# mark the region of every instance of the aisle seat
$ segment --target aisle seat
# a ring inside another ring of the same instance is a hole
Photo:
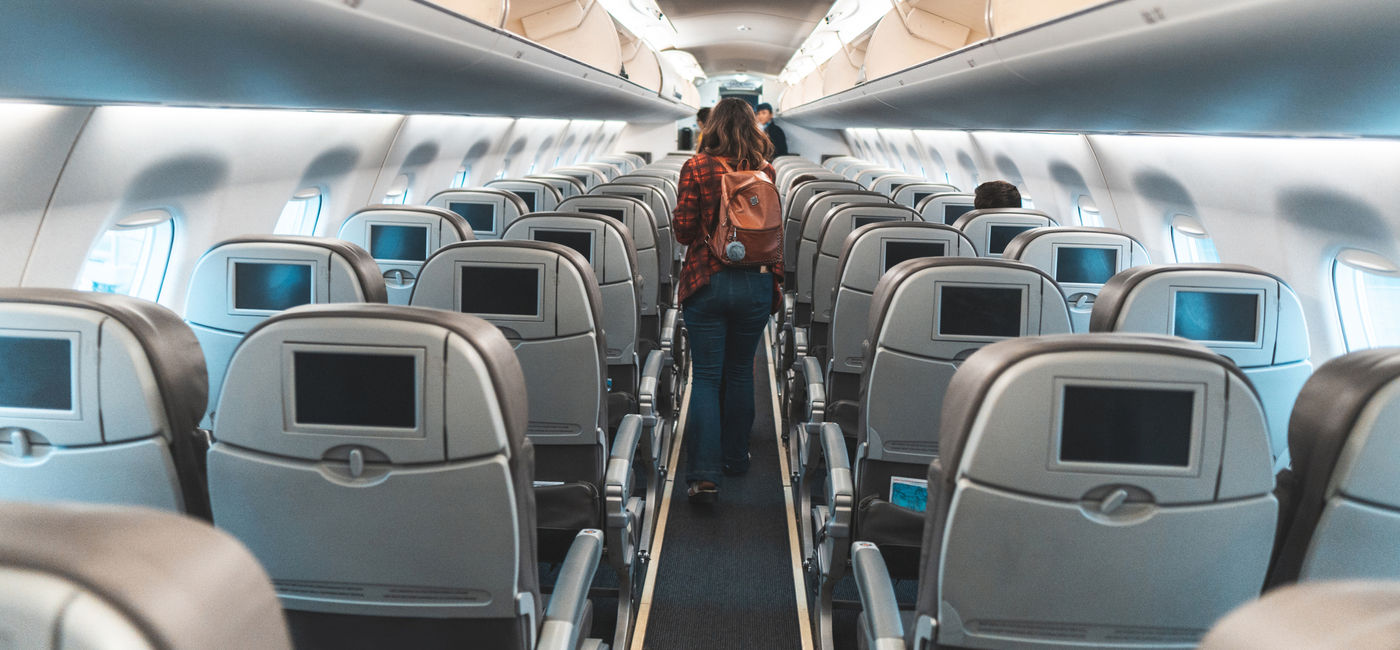
[[[360,209],[350,215],[341,225],[338,237],[368,251],[379,267],[385,281],[388,303],[406,305],[424,260],[439,248],[460,241],[469,241],[475,238],[472,228],[465,218],[457,213],[446,209],[423,206],[375,205]]]

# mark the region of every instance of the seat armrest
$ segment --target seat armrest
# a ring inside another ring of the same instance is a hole
[[[595,529],[586,529],[579,532],[566,555],[549,601],[536,649],[543,650],[574,650],[581,645],[580,633],[586,626],[583,617],[589,610],[587,603],[588,594],[603,551],[604,544],[603,533]]]
[[[825,527],[826,535],[841,541],[849,538],[854,506],[854,492],[852,472],[846,450],[845,438],[839,425],[835,423],[823,423],[820,428],[820,441],[827,464],[827,501],[830,511]]]
[[[806,356],[809,349],[808,340],[808,331],[804,328],[793,326],[793,350],[795,357],[800,358]]]
[[[796,302],[796,295],[795,291],[785,291],[783,295],[783,317],[785,323],[790,323],[795,310]]]
[[[811,356],[803,356],[799,365],[800,371],[804,377],[807,389],[807,396],[808,400],[805,412],[805,421],[809,423],[820,423],[824,421],[826,397],[824,380],[825,376],[819,360]]]
[[[670,362],[670,355],[660,350],[654,350],[648,353],[642,371],[642,375],[638,391],[638,399],[639,411],[646,427],[654,427],[657,423],[656,407],[657,403],[656,397],[659,389],[661,377]]]
[[[668,357],[672,354],[677,327],[679,319],[679,310],[673,307],[665,310],[661,323],[659,347]]]
[[[852,546],[852,561],[854,576],[867,626],[866,646],[871,650],[901,650],[905,649],[904,629],[893,585],[890,579],[886,565],[877,546],[868,542],[857,541]]]
[[[628,507],[632,492],[634,456],[643,430],[641,415],[629,414],[623,418],[615,435],[606,471],[604,488],[606,535],[610,561],[617,566],[623,566],[629,563],[634,551],[633,528],[633,516]]]

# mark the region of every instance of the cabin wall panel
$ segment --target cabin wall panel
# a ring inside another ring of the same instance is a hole
[[[349,213],[365,204],[381,203],[399,175],[409,176],[409,203],[423,204],[436,192],[449,188],[459,169],[469,164],[472,169],[467,184],[478,187],[493,178],[501,165],[501,142],[515,121],[509,118],[471,117],[440,115],[411,115],[404,119],[371,190],[344,213],[336,213],[330,226],[321,230],[322,235],[334,236]]]
[[[971,134],[990,169],[990,174],[983,174],[983,180],[1001,179],[1011,181],[1025,195],[1031,197],[1035,208],[1049,214],[1062,225],[1071,226],[1079,225],[1077,204],[1080,196],[1089,196],[1098,208],[1106,227],[1117,228],[1119,222],[1108,187],[1088,140],[1080,134],[1016,133],[979,131]],[[1164,259],[1154,254],[1153,260]]]
[[[651,160],[657,161],[672,151],[677,150],[678,125],[670,122],[658,124],[632,124],[623,129],[621,137],[617,146],[617,151],[647,151],[651,153]],[[691,119],[686,120],[689,124],[693,124],[695,120]]]
[[[92,109],[84,107],[66,107],[35,104],[0,104],[0,196],[5,197],[0,203],[0,286],[13,286],[19,284],[31,251],[31,246],[43,220],[44,213],[69,153]]]

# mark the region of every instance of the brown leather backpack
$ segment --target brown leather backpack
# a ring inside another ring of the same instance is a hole
[[[783,220],[780,202],[775,186],[761,170],[735,170],[720,157],[719,161],[725,171],[721,178],[721,203],[716,227],[706,241],[713,256],[729,267],[747,268],[777,264],[783,259]]]

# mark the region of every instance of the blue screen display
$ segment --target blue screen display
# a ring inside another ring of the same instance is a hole
[[[310,303],[312,299],[311,276],[312,265],[306,264],[234,262],[234,308],[239,310],[282,311],[296,306]]]
[[[1057,282],[1066,283],[1104,284],[1115,274],[1118,261],[1118,250],[1114,248],[1095,248],[1063,247],[1058,249],[1056,257],[1055,278]]]
[[[380,260],[425,261],[428,251],[428,228],[423,226],[370,225],[370,252],[372,257]]]
[[[1244,342],[1256,342],[1257,324],[1260,313],[1260,294],[1196,291],[1178,291],[1175,298],[1173,334],[1197,341]]]

